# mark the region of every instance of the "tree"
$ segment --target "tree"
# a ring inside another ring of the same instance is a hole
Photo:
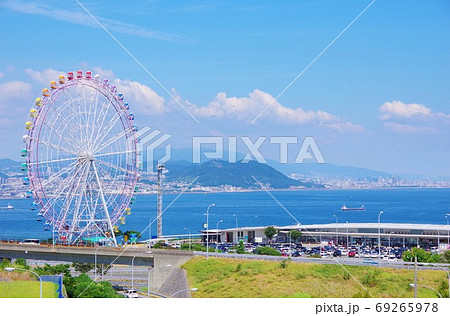
[[[450,250],[448,250],[444,252],[445,253],[441,255],[441,260],[439,260],[443,263],[450,263]]]
[[[85,274],[81,274],[79,277],[64,278],[64,283],[68,296],[72,298],[116,298],[121,296],[113,289],[111,284],[105,281],[99,282],[94,282],[89,276]]]
[[[236,247],[236,253],[241,254],[245,254],[245,249],[243,241],[242,240],[238,243],[240,244]]]
[[[28,270],[30,269],[30,266],[27,264],[26,259],[22,258],[17,258],[14,263],[14,267],[15,265],[16,267]]]
[[[57,275],[62,274],[66,277],[71,277],[70,270],[70,265],[68,264],[61,264],[53,266],[52,266],[46,263],[43,267],[37,267],[33,270],[39,275]]]
[[[272,226],[267,227],[264,231],[264,235],[271,241],[273,237],[277,234],[277,230]]]
[[[428,252],[421,248],[411,248],[413,249],[404,252],[402,256],[403,261],[409,262],[413,262],[414,261],[414,257],[417,257],[417,262],[436,263],[440,261],[440,257],[438,254],[434,254],[430,252]]]
[[[302,236],[302,233],[299,231],[294,229],[289,231],[289,235],[291,239],[294,243]]]
[[[76,262],[72,263],[72,267],[76,270],[75,271],[82,273],[87,273],[93,269],[94,269],[95,265],[92,263],[79,263]]]
[[[106,275],[108,271],[109,271],[112,266],[112,264],[97,264],[96,268],[97,274],[104,275]]]

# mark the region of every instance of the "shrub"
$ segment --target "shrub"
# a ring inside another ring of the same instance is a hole
[[[287,268],[288,264],[288,259],[284,259],[280,261],[280,268],[285,269]]]
[[[29,266],[24,258],[17,258],[14,263],[14,267],[15,265],[16,267],[28,270],[30,269],[30,266]]]
[[[281,253],[277,250],[273,248],[269,247],[257,247],[255,251],[256,254],[261,255],[268,255],[277,256],[281,256]]]
[[[350,274],[346,271],[344,271],[343,279],[345,280],[349,280],[350,278]]]
[[[367,285],[365,286],[373,287],[377,285],[380,272],[379,270],[369,270],[362,278],[361,280],[362,284]]]
[[[404,252],[402,256],[403,261],[409,262],[413,262],[414,261],[414,257],[417,257],[417,262],[419,262],[436,263],[440,261],[440,257],[438,254],[434,254],[430,252],[425,251],[424,249],[418,248],[411,248],[413,249]]]

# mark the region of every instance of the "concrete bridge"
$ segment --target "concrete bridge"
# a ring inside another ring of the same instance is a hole
[[[193,257],[193,252],[165,249],[152,249],[145,247],[131,245],[123,247],[84,247],[52,245],[39,245],[8,243],[0,243],[0,258],[19,258],[49,261],[61,261],[70,262],[108,264],[116,264],[131,265],[133,260],[135,266],[148,266],[155,267],[169,265],[175,267],[179,267]]]
[[[188,261],[194,256],[193,252],[167,249],[150,249],[145,246],[131,246],[112,248],[114,247],[84,247],[52,245],[38,245],[11,243],[0,243],[0,258],[13,259],[21,258],[34,260],[47,261],[55,261],[72,262],[105,264],[117,266],[118,265],[128,265],[127,269],[131,271],[132,260],[134,267],[140,266],[147,268],[145,275],[148,276],[150,291],[169,296],[179,290],[183,290],[189,287],[184,271],[179,267],[183,264]],[[185,292],[179,297],[189,297],[189,293]]]

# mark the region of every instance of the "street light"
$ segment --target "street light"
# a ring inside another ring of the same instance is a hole
[[[176,295],[183,292],[195,292],[199,290],[196,288],[192,288],[190,289],[186,289],[178,291],[171,295],[170,298],[172,298]]]
[[[153,267],[153,269],[149,270],[148,275],[148,284],[147,289],[148,287],[147,295],[148,299],[150,296],[149,297],[150,293],[150,275],[155,269],[162,268],[170,268],[173,266],[170,264],[168,264],[164,266]]]
[[[380,211],[378,217],[378,251],[379,263],[380,265],[381,255],[381,239],[380,222],[381,214],[383,214],[383,211]]]
[[[390,259],[391,249],[391,235],[395,232],[390,232],[388,236],[388,259]],[[395,246],[395,241],[394,244]]]
[[[346,221],[346,240],[347,256],[348,256],[349,240],[349,234],[348,225],[348,221]]]
[[[145,252],[139,253],[133,256],[131,261],[132,277],[132,282],[131,287],[133,291],[134,289],[134,261],[135,257],[140,255],[144,254],[148,253],[147,254],[151,253],[151,251],[149,251]]]
[[[447,221],[447,232],[448,236],[447,241],[447,249],[450,249],[450,230],[449,223],[450,213],[447,213],[445,217],[446,217]]]
[[[338,246],[338,219],[337,215],[334,215],[332,216],[336,218],[336,246]]]
[[[97,281],[97,250],[103,246],[99,246],[95,249],[94,254],[95,261],[94,266],[94,280]],[[103,276],[103,272],[102,270],[102,274]]]
[[[236,229],[236,245],[238,242],[238,216],[235,214],[233,214],[233,217],[235,217]]]
[[[186,231],[188,231],[189,237],[189,251],[191,251],[191,231],[186,228],[183,229]]]
[[[421,287],[429,289],[437,293],[440,298],[442,298],[442,296],[436,289],[423,285],[421,285],[417,284],[417,287]],[[413,284],[409,284],[409,285],[411,288],[415,288],[415,284],[411,283]]]
[[[6,267],[4,270],[8,272],[12,272],[16,270],[29,272],[29,273],[33,274],[38,277],[38,278],[40,282],[40,298],[42,298],[42,280],[40,276],[36,273],[30,270],[22,269],[23,268]]]
[[[210,208],[215,206],[215,204],[212,204],[208,206],[206,213],[206,259],[209,259],[209,210]]]
[[[149,222],[149,242],[150,244],[150,240],[152,239],[151,233],[152,231],[151,226],[152,228],[152,223],[158,218],[153,217],[155,218],[151,218]]]
[[[223,222],[223,220],[219,220],[216,225],[216,233],[217,231],[216,240],[216,253],[218,253],[218,249],[219,241],[218,242],[219,237],[219,233],[218,228],[219,224]]]

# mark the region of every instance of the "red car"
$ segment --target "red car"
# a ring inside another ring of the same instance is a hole
[[[348,256],[349,257],[355,257],[356,253],[355,251],[349,251]]]

